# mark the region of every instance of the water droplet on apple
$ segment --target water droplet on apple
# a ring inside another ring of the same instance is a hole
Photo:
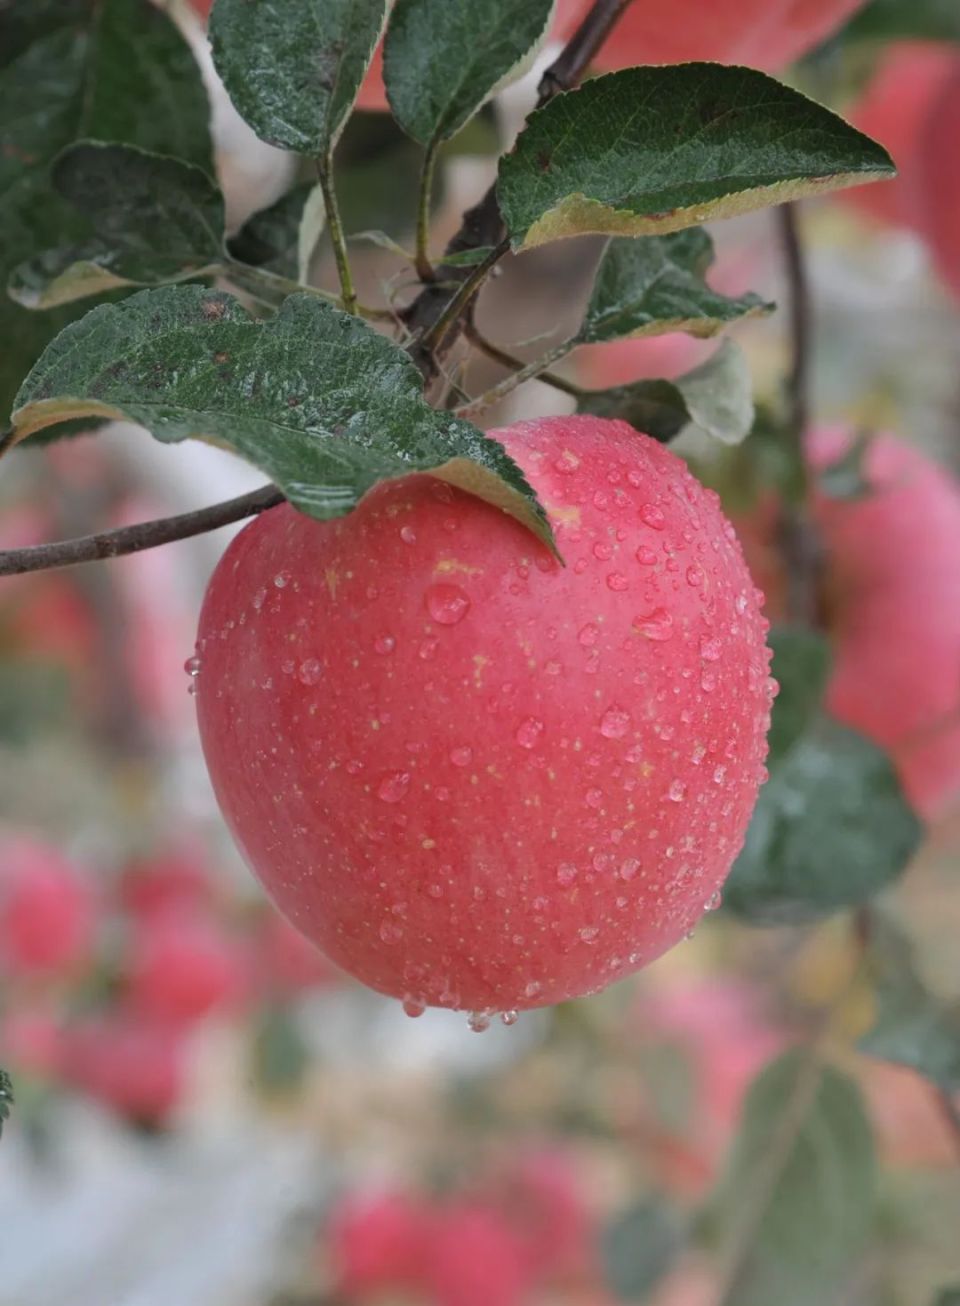
[[[527,717],[518,727],[515,733],[516,742],[525,749],[533,749],[537,744],[544,728],[542,720],[532,717]]]
[[[410,785],[411,777],[410,772],[396,771],[389,773],[382,778],[377,789],[378,796],[383,802],[396,803],[403,799]]]
[[[393,652],[396,646],[396,641],[394,637],[390,635],[382,635],[375,640],[374,647],[376,653],[380,655],[387,655]]]
[[[519,1016],[518,1010],[506,1010],[500,1016],[501,1022],[506,1026],[512,1026],[517,1023]]]
[[[301,663],[298,674],[298,678],[304,685],[311,686],[317,683],[320,679],[322,675],[322,668],[320,662],[316,659],[308,659]]]
[[[471,1031],[477,1033],[484,1033],[490,1026],[492,1014],[489,1010],[472,1011],[468,1017],[468,1026]]]
[[[448,584],[437,584],[430,587],[425,593],[425,603],[432,619],[442,626],[452,626],[458,624],[465,616],[471,605],[469,597],[459,586]]]
[[[610,706],[601,719],[599,728],[602,735],[607,738],[614,739],[622,738],[627,732],[631,723],[631,716],[623,709],[616,706]]]
[[[557,868],[556,877],[559,884],[563,887],[569,887],[577,879],[578,873],[577,867],[571,863],[561,863]]]
[[[639,513],[642,521],[647,525],[653,529],[659,531],[665,528],[666,520],[664,514],[660,508],[653,504],[648,503],[641,506]]]
[[[664,642],[672,638],[673,630],[673,619],[669,612],[662,607],[658,607],[646,615],[635,618],[634,624],[637,631],[647,639],[657,642]]]
[[[418,1018],[423,1015],[426,1008],[426,1003],[421,999],[408,995],[403,999],[402,1008],[405,1014],[411,1018]]]
[[[449,757],[452,764],[458,767],[466,767],[471,761],[473,756],[472,749],[468,746],[461,746],[451,750]]]

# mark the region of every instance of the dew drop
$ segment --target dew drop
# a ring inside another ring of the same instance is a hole
[[[380,655],[387,655],[393,652],[396,646],[396,641],[394,637],[390,635],[382,635],[375,640],[374,647],[376,653]]]
[[[722,894],[718,888],[707,900],[704,905],[704,911],[709,912],[717,910],[720,906],[722,902]]]
[[[572,450],[565,449],[553,463],[554,469],[561,474],[570,474],[576,471],[580,465],[580,460]]]
[[[422,641],[417,652],[421,660],[430,660],[433,656],[438,646],[438,641],[434,638],[429,638]]]
[[[266,589],[261,587],[254,594],[251,601],[254,609],[258,611],[261,609],[266,598]]]
[[[283,571],[276,574],[273,579],[273,583],[276,588],[281,589],[285,587],[289,583],[290,577],[288,572]]]
[[[537,981],[529,981],[525,988],[524,993],[526,998],[531,999],[539,995],[542,985]]]
[[[468,746],[461,746],[451,750],[449,757],[452,764],[458,767],[466,767],[471,762],[473,755],[472,749]]]
[[[579,937],[584,943],[591,944],[595,943],[599,935],[599,931],[598,927],[592,926],[586,926],[579,930]]]
[[[598,788],[592,788],[585,793],[585,801],[588,806],[594,809],[599,809],[603,801],[603,791]]]
[[[719,639],[715,637],[705,636],[700,640],[700,654],[704,661],[711,662],[715,662],[719,660],[721,655],[721,644]]]
[[[559,884],[563,887],[569,887],[577,879],[578,873],[577,867],[571,863],[561,863],[557,868],[556,877]]]
[[[519,1016],[518,1010],[508,1010],[501,1013],[500,1020],[506,1026],[510,1027],[517,1023]]]
[[[320,680],[322,673],[321,663],[315,659],[308,659],[301,663],[298,673],[298,679],[305,685],[310,686],[315,684]]]
[[[641,864],[639,860],[635,858],[627,858],[621,864],[618,873],[619,877],[624,881],[628,882],[634,879],[639,871]]]
[[[491,1013],[485,1010],[471,1012],[468,1017],[468,1026],[471,1031],[477,1033],[483,1033],[490,1027],[491,1019]]]
[[[607,587],[614,592],[623,592],[629,587],[629,583],[626,577],[621,573],[614,572],[607,575],[606,580]]]
[[[403,799],[410,785],[411,777],[409,772],[396,771],[387,774],[381,780],[377,789],[378,796],[383,802],[396,803]]]
[[[469,597],[459,586],[448,584],[437,584],[430,587],[425,593],[425,603],[432,619],[442,626],[452,626],[458,624],[465,616],[471,606]]]
[[[549,660],[544,665],[544,673],[551,676],[557,676],[561,674],[562,670],[562,665],[558,662],[554,660]]]
[[[722,784],[725,778],[727,769],[722,765],[718,765],[713,772],[713,780],[715,784],[720,785]]]
[[[678,803],[684,801],[686,794],[686,786],[681,780],[676,779],[671,782],[667,792],[667,796],[669,800]]]
[[[416,541],[416,533],[411,526],[405,525],[400,529],[399,533],[401,541],[409,545],[413,545]]]
[[[637,631],[647,639],[657,642],[664,642],[670,639],[673,633],[673,619],[666,609],[659,607],[645,615],[635,618],[634,625]]]
[[[516,742],[525,749],[532,749],[536,746],[543,731],[543,722],[533,717],[527,717],[518,727],[515,733]]]
[[[648,566],[656,565],[657,556],[654,550],[645,545],[641,545],[636,551],[636,555],[637,561],[643,565]]]
[[[644,523],[653,529],[659,531],[665,528],[666,520],[664,514],[660,508],[653,504],[648,503],[641,506],[639,515]]]
[[[197,655],[193,655],[184,661],[183,668],[187,675],[192,678],[196,678],[200,672],[202,664],[201,658]]]
[[[578,640],[582,647],[591,647],[596,644],[599,632],[597,627],[593,623],[588,623],[580,629],[578,636]]]
[[[385,919],[379,926],[379,936],[384,943],[394,943],[400,941],[403,936],[403,928],[395,920],[389,919]]]
[[[698,588],[703,584],[704,578],[704,574],[702,569],[698,564],[694,563],[689,566],[686,571],[686,580],[689,585],[694,588]]]
[[[604,541],[597,541],[593,546],[592,551],[595,558],[602,561],[609,560],[612,556],[613,550],[611,545]]]
[[[717,685],[717,677],[714,671],[705,669],[701,675],[700,684],[703,691],[708,693],[713,691]]]
[[[422,999],[408,995],[403,999],[402,1008],[405,1014],[411,1018],[418,1018],[424,1014],[426,1006]]]
[[[631,723],[631,717],[624,709],[612,705],[604,714],[600,722],[599,731],[605,738],[614,739],[622,738],[627,732]]]

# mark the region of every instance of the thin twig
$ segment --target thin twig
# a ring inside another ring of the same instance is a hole
[[[316,169],[326,211],[326,218],[341,287],[343,306],[348,313],[355,314],[357,310],[357,297],[354,287],[344,231],[341,219],[334,181],[332,151],[328,151],[316,161]]]
[[[501,400],[528,381],[540,376],[555,362],[564,357],[571,351],[571,341],[564,341],[544,355],[521,367],[519,371],[512,372],[495,386],[457,410],[457,416],[470,417],[478,414]]]
[[[258,514],[284,501],[284,494],[273,485],[266,485],[243,496],[194,511],[63,541],[0,552],[0,577],[69,566],[127,555],[208,532]]]
[[[464,336],[478,349],[489,358],[511,372],[521,372],[527,365],[524,361],[509,353],[482,334],[473,319],[472,314],[468,314],[464,323]],[[586,392],[584,388],[556,373],[546,370],[538,373],[538,379],[556,389],[576,398],[582,397]]]
[[[470,269],[470,273],[455,292],[443,310],[418,341],[419,350],[431,354],[442,354],[445,339],[470,305],[491,270],[509,249],[509,240],[505,238],[477,265]]]
[[[538,87],[538,108],[556,95],[578,84],[619,18],[633,0],[600,0],[593,5],[571,37],[561,54],[545,72]]]
[[[788,203],[774,210],[778,228],[789,292],[790,368],[786,383],[787,415],[785,434],[791,445],[792,463],[801,481],[782,497],[779,530],[780,546],[786,569],[786,606],[788,619],[806,625],[817,625],[821,553],[819,539],[810,515],[805,467],[805,438],[809,423],[813,312],[807,265],[797,219],[796,204]]]

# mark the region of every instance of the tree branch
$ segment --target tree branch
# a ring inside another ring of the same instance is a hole
[[[0,552],[0,577],[69,566],[127,555],[208,532],[258,514],[284,501],[284,494],[273,485],[267,485],[243,496],[191,512],[64,541]]]
[[[544,74],[539,87],[537,109],[560,93],[573,88],[581,78],[616,22],[631,0],[595,0],[590,10],[561,53]],[[463,309],[469,307],[469,298],[445,329],[441,341],[432,336],[436,321],[447,314],[452,301],[449,291],[433,285],[426,287],[399,316],[414,338],[409,351],[428,383],[439,375],[438,359],[450,350],[463,329]],[[454,254],[486,246],[503,250],[490,267],[507,251],[506,234],[494,183],[477,204],[464,213],[461,227],[448,243],[446,254]],[[435,269],[441,282],[465,283],[475,270],[441,263]]]
[[[813,312],[807,265],[797,219],[796,205],[788,202],[774,210],[778,228],[789,292],[789,319],[791,364],[786,383],[787,412],[786,431],[794,464],[802,473],[798,499],[783,495],[778,534],[786,569],[786,605],[788,618],[799,623],[814,626],[818,619],[820,573],[822,562],[820,542],[809,512],[809,497],[805,471],[805,438],[809,423],[809,401],[813,324]]]

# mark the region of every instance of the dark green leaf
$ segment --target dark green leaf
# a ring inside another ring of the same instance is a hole
[[[239,261],[254,267],[258,267],[290,279],[306,282],[311,259],[325,224],[325,211],[321,189],[316,183],[307,182],[294,187],[267,208],[253,214],[228,243],[229,254]]]
[[[874,0],[856,13],[841,35],[846,39],[918,39],[952,41],[960,41],[960,9],[955,0]]]
[[[660,234],[779,203],[893,175],[894,167],[885,150],[823,107],[756,70],[702,63],[632,68],[593,79],[578,90],[561,94],[531,115],[513,150],[500,160],[498,187],[500,204],[514,248],[527,248],[557,239],[591,232],[632,236]]]
[[[149,153],[133,147],[85,142],[68,149],[53,165],[51,176],[56,191],[91,223],[95,238],[79,247],[62,247],[33,257],[15,269],[9,281],[9,294],[26,308],[43,309],[118,287],[155,285],[193,278],[216,267],[223,253],[224,203],[219,189],[202,170],[176,159]]]
[[[236,109],[262,139],[278,147],[320,157],[334,146],[351,110],[386,21],[388,0],[217,0],[209,22],[214,62]]]
[[[609,418],[618,418],[660,441],[667,442],[685,432],[700,431],[727,445],[740,443],[750,431],[753,420],[752,384],[744,353],[731,341],[725,341],[704,363],[674,381],[645,380],[601,391],[585,392],[578,402],[578,411]]]
[[[864,902],[899,877],[921,839],[921,826],[905,799],[890,759],[867,739],[824,716],[772,766],[770,779],[761,791],[743,849],[724,887],[724,905],[753,924],[792,923],[819,918],[841,908]]]
[[[42,0],[35,4],[23,3],[0,5],[0,169],[0,284],[5,285],[12,268],[40,251],[90,239],[90,226],[51,190],[49,166],[66,147],[85,137],[122,142],[179,157],[207,170],[213,166],[208,126],[209,110],[199,69],[189,48],[170,19],[147,0]],[[75,309],[61,310],[39,318],[0,296],[0,423],[5,418],[22,377],[54,334],[78,315]]]
[[[667,1271],[681,1249],[682,1233],[676,1214],[655,1198],[649,1197],[641,1200],[617,1216],[601,1230],[600,1251],[604,1282],[616,1297],[625,1301],[638,1301],[645,1298],[654,1285]]]
[[[916,967],[912,948],[906,936],[889,921],[874,913],[872,917],[869,967],[875,986],[877,1007],[875,1023],[858,1043],[860,1050],[872,1056],[909,1066],[948,1092],[960,1091],[960,1004],[950,1007],[928,991]]]
[[[752,294],[732,299],[710,289],[703,278],[714,260],[713,241],[704,229],[696,227],[666,235],[639,240],[618,237],[609,242],[598,267],[593,293],[577,338],[580,343],[593,343],[679,331],[698,336],[712,336],[732,321],[771,312],[775,306]]]
[[[18,439],[57,421],[83,416],[126,418],[141,423],[164,443],[195,436],[231,449],[264,471],[301,511],[322,519],[344,514],[377,481],[425,469],[510,511],[547,541],[553,541],[546,518],[526,480],[502,447],[469,424],[425,404],[420,374],[402,348],[310,293],[289,296],[276,317],[261,322],[251,318],[231,296],[190,285],[140,292],[119,304],[95,309],[50,344],[18,394],[14,423]]]
[[[452,137],[498,89],[524,73],[548,33],[554,6],[553,0],[395,0],[384,47],[384,75],[388,98],[395,118],[409,135],[426,147]]]
[[[819,1301],[838,1301],[844,1280],[854,1264],[873,1222],[876,1168],[872,1135],[858,1087],[848,1076],[818,1062],[808,1048],[788,1052],[767,1066],[753,1083],[746,1099],[740,1130],[716,1198],[716,1214],[721,1233],[737,1249],[736,1270],[722,1306],[808,1306]]]
[[[259,1089],[268,1095],[285,1092],[299,1087],[310,1064],[310,1054],[298,1025],[294,1014],[288,1006],[276,1006],[266,1009],[255,1033],[252,1048],[254,1078]]]
[[[4,1122],[9,1119],[11,1109],[14,1103],[13,1085],[9,1074],[4,1070],[0,1068],[0,1135],[2,1135]]]
[[[771,726],[768,739],[770,751],[769,764],[774,766],[811,726],[818,715],[831,665],[830,649],[827,640],[817,632],[808,628],[785,626],[771,630],[768,642],[773,650],[771,672],[779,685],[779,692],[773,706]]]

